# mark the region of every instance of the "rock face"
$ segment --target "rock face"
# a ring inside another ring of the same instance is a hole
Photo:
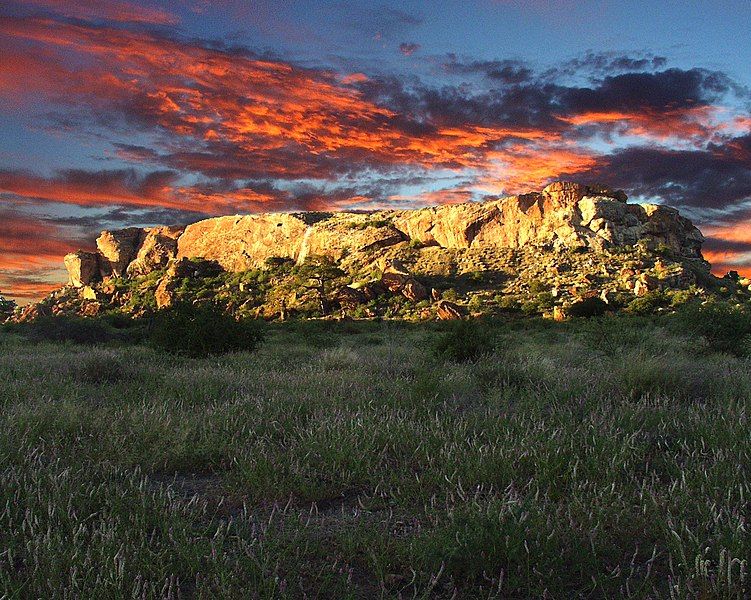
[[[598,250],[615,245],[632,245],[642,241],[653,247],[663,245],[680,255],[699,259],[703,235],[688,220],[680,216],[675,209],[656,205],[626,204],[623,192],[614,192],[601,186],[589,187],[569,182],[555,182],[546,187],[541,194],[531,193],[478,204],[464,204],[436,207],[398,213],[395,217],[395,225],[410,237],[424,244],[450,248],[497,247],[516,248],[528,245],[551,246],[556,249],[573,249],[590,247]]]
[[[530,244],[558,250],[588,248],[600,250],[608,247],[643,243],[652,248],[663,247],[686,258],[701,258],[702,233],[674,209],[658,205],[626,204],[624,192],[569,182],[553,182],[541,192],[508,197],[486,202],[439,206],[416,210],[386,211],[371,213],[278,213],[210,218],[187,226],[184,230],[172,227],[136,228],[103,232],[97,241],[102,266],[116,276],[138,276],[166,266],[171,258],[203,258],[217,261],[226,270],[236,272],[261,267],[268,258],[281,257],[301,262],[309,255],[326,255],[337,261],[350,254],[374,252],[406,242],[449,249],[484,248],[519,248]]]
[[[155,270],[166,267],[168,263],[177,253],[177,241],[183,231],[181,227],[157,227],[144,229],[144,235],[134,258],[127,267],[128,276],[135,277],[147,274]]]
[[[99,254],[92,252],[80,251],[68,254],[64,258],[64,264],[69,276],[69,285],[78,288],[88,285],[98,280],[100,276],[99,258]]]
[[[308,227],[305,215],[271,213],[262,215],[232,216],[207,219],[188,226],[178,240],[177,258],[203,258],[215,260],[228,271],[242,271],[262,266],[267,258],[278,257],[297,259],[305,240]]]
[[[103,231],[96,241],[99,252],[109,265],[109,270],[117,277],[124,275],[129,264],[135,257],[139,246],[144,236],[144,230],[139,228],[130,228],[126,229],[111,231]]]
[[[219,270],[237,273],[259,269],[279,268],[290,276],[292,265],[320,256],[330,258],[350,276],[332,299],[340,306],[372,310],[385,297],[393,309],[410,303],[441,318],[459,318],[468,312],[461,303],[443,301],[441,291],[459,285],[485,287],[480,305],[503,304],[502,294],[519,295],[546,285],[562,319],[568,307],[585,293],[643,295],[659,289],[686,289],[708,275],[708,265],[701,256],[702,233],[673,208],[651,204],[627,204],[625,193],[601,186],[555,181],[541,191],[482,202],[439,206],[413,210],[386,210],[367,213],[273,213],[209,218],[184,227],[134,228],[102,232],[97,241],[98,252],[78,252],[64,257],[71,287],[80,288],[77,297],[89,302],[114,302],[124,296],[111,277],[142,277],[158,272],[160,276],[143,281],[160,308],[173,304],[176,290],[185,278],[212,277]],[[226,288],[217,292],[233,296],[233,306],[250,306],[266,292],[249,277],[250,283],[242,283],[236,293]],[[277,299],[284,314],[305,291]],[[668,256],[668,264],[658,265],[657,256]],[[628,265],[623,263],[623,250],[631,257]],[[552,309],[548,296],[543,300]]]

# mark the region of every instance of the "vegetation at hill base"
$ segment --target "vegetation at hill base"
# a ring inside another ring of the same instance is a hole
[[[751,478],[749,310],[717,301],[658,315],[620,314],[565,321],[507,317],[456,323],[294,321],[265,325],[263,340],[253,334],[246,349],[230,346],[200,358],[165,352],[150,341],[155,325],[147,320],[89,319],[110,337],[80,336],[79,323],[63,317],[46,339],[35,322],[4,327],[0,338],[0,596],[18,598],[747,598],[751,538],[748,525]]]

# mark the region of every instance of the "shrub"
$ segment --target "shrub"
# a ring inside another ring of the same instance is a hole
[[[683,306],[676,315],[676,322],[680,329],[704,337],[712,350],[742,356],[748,355],[751,348],[751,312],[746,308],[719,301],[703,305],[696,303],[690,303]]]
[[[468,308],[472,311],[478,311],[482,310],[485,304],[483,298],[479,295],[475,295],[470,298],[468,304]]]
[[[451,323],[447,333],[438,338],[434,347],[434,352],[438,357],[459,362],[473,361],[493,351],[492,340],[485,330],[477,320],[462,320]]]
[[[532,280],[529,284],[529,290],[530,294],[534,295],[538,295],[550,291],[550,286],[539,280]]]
[[[667,306],[670,300],[664,292],[655,290],[636,298],[629,303],[626,309],[629,313],[637,315],[646,315],[654,313],[660,308]]]
[[[581,317],[588,318],[603,315],[609,308],[607,303],[600,298],[594,297],[583,299],[572,304],[566,310],[567,314],[572,317]]]
[[[674,308],[681,306],[689,302],[693,299],[695,295],[694,290],[690,289],[684,290],[677,290],[669,292],[668,295],[670,299],[670,306]]]
[[[56,342],[71,342],[79,344],[97,344],[128,339],[123,333],[117,330],[108,323],[102,319],[65,316],[47,316],[38,318],[31,322],[18,326],[17,331],[28,339],[35,342],[49,341]]]
[[[540,292],[535,298],[529,299],[521,305],[521,308],[524,313],[528,315],[533,315],[541,313],[548,309],[552,308],[555,302],[555,299],[550,291]]]
[[[242,350],[253,351],[263,339],[263,330],[257,321],[251,320],[239,321],[224,313],[214,305],[195,306],[186,304],[178,304],[173,308],[155,316],[150,335],[150,342],[156,348],[171,354],[196,358],[218,355]]]
[[[494,297],[494,300],[497,304],[500,309],[505,310],[514,311],[519,310],[520,306],[519,300],[517,296],[513,295],[503,295],[499,294]]]
[[[79,363],[72,364],[70,369],[71,373],[75,380],[93,384],[116,383],[128,378],[128,369],[114,356],[107,356],[97,354],[83,358]]]

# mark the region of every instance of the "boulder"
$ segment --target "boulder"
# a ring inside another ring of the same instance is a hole
[[[183,229],[179,227],[156,227],[145,229],[143,238],[138,248],[134,259],[127,267],[127,276],[134,277],[146,275],[158,269],[164,268],[177,254],[177,241]]]
[[[31,304],[24,307],[16,319],[18,323],[30,322],[40,317],[50,316],[52,313],[51,309],[46,305],[39,303]]]
[[[418,302],[427,299],[429,296],[428,289],[412,275],[406,267],[397,259],[393,259],[388,262],[381,279],[381,284],[392,293],[400,293],[408,299],[414,302]]]
[[[155,291],[155,299],[158,310],[171,307],[174,302],[174,279],[165,275],[160,281]]]
[[[68,273],[69,281],[69,285],[78,288],[89,285],[100,280],[101,276],[100,272],[99,255],[93,252],[79,251],[68,254],[64,257],[64,264]]]
[[[439,320],[452,320],[461,319],[463,315],[463,312],[460,306],[452,302],[445,300],[441,300],[436,305],[436,309]]]
[[[404,285],[401,291],[404,296],[409,300],[413,302],[418,302],[428,298],[428,290],[424,285],[414,278],[410,278]]]
[[[678,255],[690,258],[702,258],[701,247],[705,239],[699,230],[692,223],[689,219],[682,217],[676,209],[667,206],[651,204],[637,205],[643,211],[647,218],[643,225],[642,238],[646,240],[651,247],[664,246]]]
[[[262,267],[268,258],[277,257],[297,259],[305,243],[310,230],[305,215],[270,213],[261,215],[231,216],[207,219],[187,226],[177,242],[177,258],[202,258],[216,260],[226,271],[235,272]]]
[[[367,300],[365,294],[360,290],[347,286],[342,286],[335,294],[335,301],[343,308],[350,309],[362,304],[366,303]]]
[[[103,231],[96,241],[99,252],[109,265],[110,270],[114,276],[119,277],[124,275],[129,264],[136,256],[137,250],[144,236],[144,230],[140,228],[127,228],[127,229],[108,231]]]
[[[373,281],[363,285],[360,289],[364,296],[366,301],[370,301],[387,292],[388,291],[382,283],[378,281]]]
[[[94,301],[98,300],[97,293],[95,289],[89,286],[84,286],[80,288],[81,298],[84,300]]]
[[[398,259],[394,259],[387,262],[387,265],[383,272],[381,279],[381,284],[392,293],[400,293],[408,281],[414,279],[412,275]]]

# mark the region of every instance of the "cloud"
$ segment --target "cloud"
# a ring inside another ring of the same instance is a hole
[[[341,10],[348,18],[341,20],[341,27],[347,28],[376,39],[389,39],[400,34],[410,31],[422,24],[423,20],[422,16],[385,5],[375,6],[368,8],[362,8],[346,3],[340,3]]]
[[[649,54],[640,54],[626,55],[615,52],[595,52],[589,51],[582,56],[572,59],[552,68],[545,73],[545,77],[555,77],[570,76],[582,74],[587,77],[601,77],[611,75],[618,72],[631,72],[663,69],[668,63],[667,57]]]
[[[698,213],[730,209],[751,200],[751,161],[735,154],[736,144],[747,144],[747,138],[730,139],[725,145],[713,145],[707,149],[689,150],[679,150],[651,147],[633,147],[615,151],[598,159],[597,164],[587,171],[579,174],[584,179],[606,181],[610,185],[628,190],[631,194],[647,198],[658,198],[669,204],[681,207],[691,207]]]
[[[100,170],[68,169],[45,175],[14,169],[0,170],[0,191],[10,202],[61,203],[82,208],[75,216],[53,217],[46,225],[84,228],[107,222],[116,224],[239,212],[365,207],[457,201],[536,189],[561,176],[602,181],[643,196],[658,196],[671,203],[699,210],[732,211],[749,198],[751,146],[747,113],[736,114],[730,100],[746,99],[745,91],[724,73],[703,69],[668,69],[662,56],[615,53],[589,54],[540,74],[522,60],[478,60],[449,54],[437,62],[443,85],[414,76],[336,72],[325,68],[311,68],[246,48],[209,40],[184,39],[174,27],[146,27],[147,14],[123,2],[108,5],[108,13],[96,11],[93,1],[62,11],[68,4],[39,0],[34,10],[0,11],[0,50],[9,60],[0,61],[0,95],[6,113],[19,114],[30,106],[44,107],[44,125],[106,140],[121,168]],[[356,26],[404,39],[422,20],[409,13],[375,8]],[[61,236],[55,228],[28,234],[34,237]],[[404,42],[399,49],[408,56],[417,50],[418,44]]]
[[[62,257],[77,247],[79,242],[67,237],[62,229],[27,215],[23,215],[3,208],[0,212],[0,291],[7,297],[18,300],[38,298],[58,287],[63,276]]]
[[[82,206],[104,206],[115,204],[150,206],[158,205],[182,208],[182,204],[170,196],[169,192],[177,177],[176,173],[169,171],[156,171],[142,175],[134,169],[88,171],[77,169],[61,170],[53,177],[41,177],[26,171],[10,170],[0,171],[0,192],[24,198],[67,203]]]
[[[441,72],[452,75],[480,75],[489,79],[508,84],[518,84],[532,80],[534,75],[532,68],[518,60],[475,60],[465,61],[459,60],[455,54],[448,54],[448,60],[441,64]]]
[[[403,55],[407,56],[411,56],[421,48],[420,44],[414,43],[401,43],[399,46],[399,50]]]

